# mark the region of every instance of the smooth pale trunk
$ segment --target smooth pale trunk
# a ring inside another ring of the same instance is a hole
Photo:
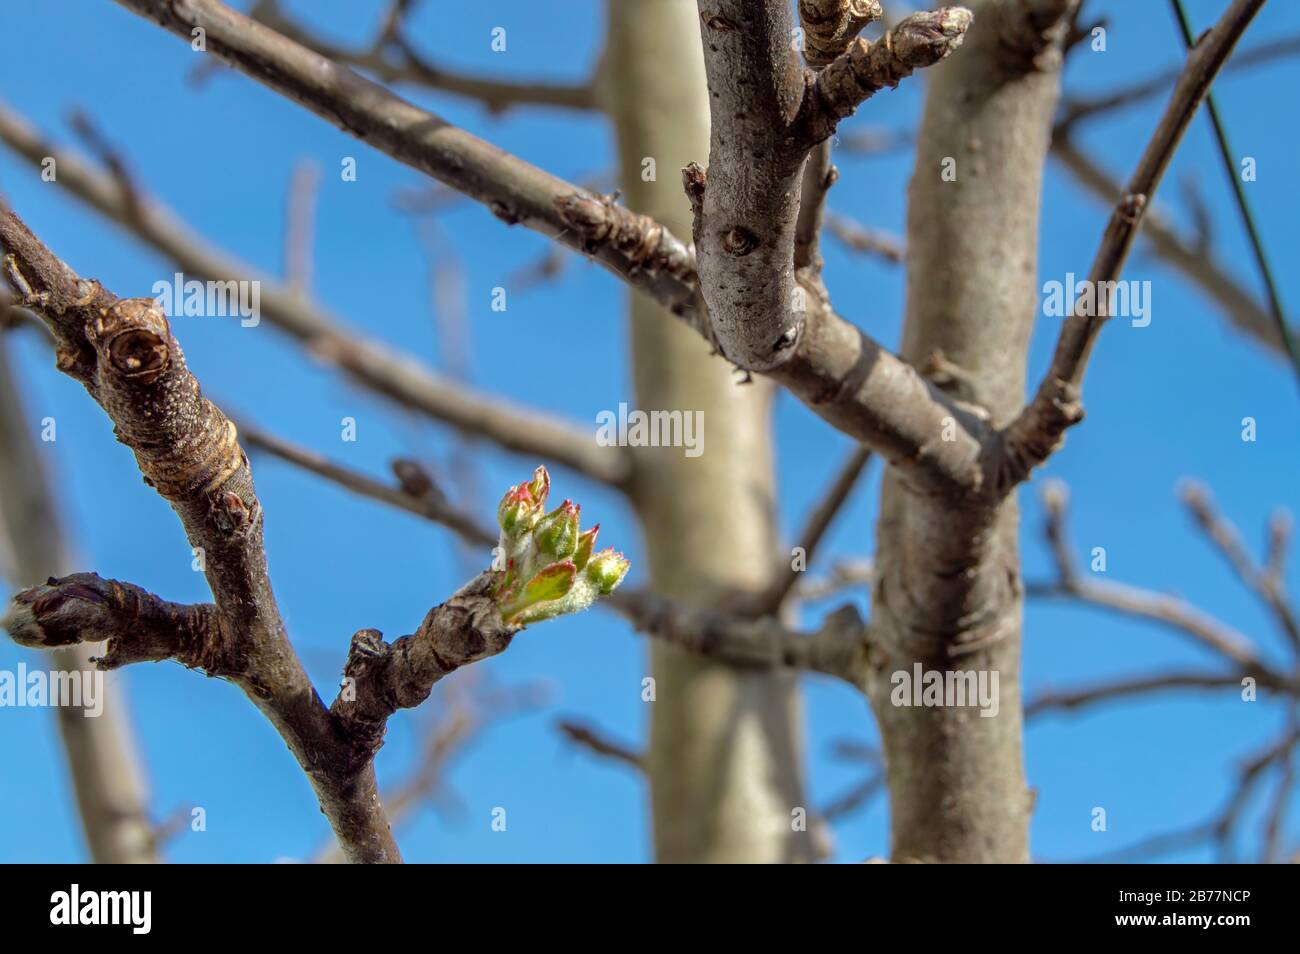
[[[97,718],[85,718],[80,708],[62,707],[54,709],[90,854],[95,863],[149,863],[158,861],[147,804],[143,773],[120,688],[112,678],[104,680],[103,711]],[[0,528],[12,550],[17,586],[31,585],[73,571],[56,511],[54,490],[29,427],[42,416],[30,413],[22,406],[4,336],[0,334]],[[90,659],[104,652],[101,644],[83,644],[53,652],[41,662],[47,669],[81,671],[94,669]]]
[[[772,387],[763,381],[740,387],[729,364],[713,356],[698,335],[643,296],[631,296],[635,406],[644,410],[704,411],[704,453],[691,459],[677,449],[637,447],[641,478],[633,493],[646,532],[652,582],[656,590],[689,603],[711,605],[727,590],[761,588],[777,556],[770,421]],[[656,860],[664,862],[776,862],[814,859],[819,829],[811,821],[803,831],[794,819],[806,805],[802,787],[801,719],[793,675],[740,673],[656,642],[650,651],[657,700],[649,705],[650,735],[648,765]],[[708,161],[709,120],[698,11],[695,0],[611,0],[603,93],[614,121],[620,153],[621,184],[628,207],[652,215],[682,237],[691,235],[690,213],[681,183],[681,169],[689,161]],[[654,159],[655,182],[644,179],[645,159]]]

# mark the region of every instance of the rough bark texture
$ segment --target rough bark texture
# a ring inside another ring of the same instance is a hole
[[[152,863],[158,861],[143,768],[137,756],[123,692],[115,681],[105,680],[102,713],[88,719],[78,707],[58,707],[55,711],[90,858],[97,863]],[[24,411],[11,364],[4,335],[0,333],[0,532],[10,541],[16,584],[27,585],[68,572],[71,562],[49,476],[30,430],[38,419]],[[60,649],[51,656],[53,668],[63,671],[84,671],[94,668],[91,657],[100,654],[100,647],[89,644]]]
[[[778,0],[698,0],[712,119],[708,174],[695,227],[701,286],[719,348],[743,369],[769,372],[794,358],[808,312],[825,305],[820,296],[797,282],[794,264],[802,169],[810,148],[833,133],[836,123],[881,88],[895,85],[915,69],[936,63],[960,45],[971,16],[963,7],[912,15],[874,44],[857,37],[818,74],[805,73],[792,41],[795,31],[791,4]]]
[[[882,734],[888,768],[893,861],[1027,862],[1030,801],[1024,778],[1019,680],[1021,607],[1016,502],[959,501],[923,493],[890,471],[882,494],[872,626],[880,650],[872,699]],[[1041,176],[1058,84],[1057,65],[1042,33],[1069,3],[1022,3],[988,0],[975,6],[975,21],[961,53],[932,71],[908,212],[908,299],[902,355],[919,367],[937,350],[961,371],[943,383],[952,396],[985,409],[996,425],[1009,421],[1022,404],[1028,339],[1036,312],[1036,247]],[[929,670],[988,670],[1000,673],[1000,710],[987,719],[974,707],[904,707],[891,704],[888,677],[917,663]],[[942,164],[948,156],[956,160],[956,181],[942,181]]]
[[[394,401],[397,405],[446,423],[463,434],[479,437],[529,457],[553,460],[597,480],[617,485],[627,477],[627,461],[622,448],[595,446],[584,433],[549,415],[478,394],[462,383],[452,381],[379,340],[349,328],[331,311],[200,237],[172,211],[133,183],[127,184],[90,166],[72,151],[57,148],[17,114],[0,105],[0,140],[37,168],[47,155],[57,160],[58,184],[168,258],[189,278],[220,281],[253,280],[260,282],[260,318],[309,347],[316,358],[339,368],[355,382]]]
[[[651,577],[655,591],[701,607],[715,604],[726,592],[760,590],[769,575],[776,551],[770,424],[771,385],[764,381],[738,387],[736,374],[687,326],[668,320],[663,309],[643,296],[632,297],[632,329],[637,405],[644,409],[702,410],[705,415],[705,453],[687,460],[678,448],[646,448],[640,452],[633,496],[646,530]],[[649,761],[656,859],[666,862],[772,862],[813,858],[812,833],[792,831],[792,809],[806,806],[802,788],[799,706],[792,672],[741,672],[656,641],[650,648],[658,700],[651,704]],[[702,161],[708,151],[708,115],[697,11],[692,0],[610,1],[607,88],[619,143],[622,185],[630,208],[652,215],[678,234],[689,234],[690,212],[678,173],[690,161]],[[656,159],[657,181],[642,180],[642,159]]]
[[[376,85],[213,0],[117,0],[189,41],[193,28],[205,28],[208,50],[245,74],[296,101],[379,150],[482,202],[509,224],[524,224],[586,253],[713,341],[706,317],[697,306],[698,288],[678,273],[676,257],[662,264],[653,252],[661,243],[623,234],[627,244],[612,239],[606,222],[591,231],[564,214],[569,196],[590,194],[478,139]],[[996,434],[952,403],[906,364],[820,302],[809,301],[802,341],[773,377],[830,424],[875,449],[893,465],[914,472],[917,480],[979,492],[991,457],[996,463]],[[915,15],[897,26],[911,38],[902,45],[914,65],[922,49],[929,49],[935,61],[951,50],[964,20],[949,13]],[[807,134],[826,126],[827,116],[813,103],[809,109]],[[955,424],[958,433],[953,441],[934,440],[941,428]],[[871,76],[857,86],[863,99],[878,87]],[[582,208],[587,215],[600,203],[586,203]]]
[[[399,862],[401,858],[380,804],[371,763],[358,764],[288,641],[269,581],[263,543],[263,515],[246,458],[235,439],[234,426],[201,392],[164,315],[153,299],[120,299],[94,281],[82,279],[38,240],[15,215],[0,208],[0,244],[6,249],[5,276],[30,306],[40,311],[57,340],[58,369],[81,382],[113,420],[118,438],[133,450],[144,479],[174,506],[192,546],[202,551],[206,577],[216,602],[219,626],[192,663],[234,680],[278,730],[312,782],[322,808],[352,862]]]

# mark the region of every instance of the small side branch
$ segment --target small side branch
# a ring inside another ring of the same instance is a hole
[[[948,56],[960,46],[973,20],[973,14],[963,6],[911,14],[875,43],[858,37],[817,75],[810,97],[804,104],[804,118],[808,134],[815,141],[829,137],[839,122],[854,112],[863,102],[882,89],[895,87],[916,70],[932,66]]]
[[[827,617],[818,631],[811,634],[792,632],[770,617],[753,621],[714,611],[687,608],[648,592],[623,592],[609,599],[611,607],[628,618],[636,629],[700,655],[722,661],[738,667],[766,669],[784,667],[820,673],[838,678],[861,690],[866,679],[867,630],[855,607],[847,604]]]
[[[46,155],[57,159],[58,184],[111,221],[116,222],[170,260],[188,276],[217,281],[252,279],[259,283],[260,318],[302,343],[313,357],[344,372],[352,381],[400,406],[446,424],[469,437],[487,440],[506,450],[555,461],[603,483],[619,486],[629,479],[632,458],[623,448],[601,447],[576,428],[563,421],[473,391],[462,383],[446,380],[418,362],[379,341],[346,328],[341,320],[296,288],[260,277],[255,269],[201,238],[125,173],[125,160],[114,154],[97,131],[92,137],[111,172],[100,172],[72,151],[57,149],[21,117],[0,105],[0,139],[26,161],[38,166]]]
[[[864,472],[871,456],[871,450],[860,445],[853,450],[809,516],[798,538],[805,569],[810,565],[814,555],[835,517],[842,508]],[[766,589],[752,598],[741,602],[739,611],[757,616],[776,612],[785,601],[804,572],[794,569],[791,561],[783,561],[776,575]]]
[[[558,730],[572,743],[589,751],[598,756],[619,762],[641,772],[645,772],[645,756],[620,742],[614,740],[592,726],[570,720],[562,720],[557,723]]]
[[[223,657],[219,618],[214,604],[187,605],[168,602],[132,584],[101,578],[91,572],[49,579],[46,584],[23,590],[14,596],[0,624],[18,644],[35,649],[53,649],[85,643],[107,642],[105,655],[95,660],[99,669],[109,670],[133,663],[172,660],[215,676],[229,675],[234,670]]]
[[[1184,503],[1203,532],[1229,563],[1243,584],[1263,602],[1276,621],[1294,651],[1300,654],[1300,617],[1286,594],[1280,573],[1270,571],[1268,564],[1261,564],[1247,551],[1235,526],[1218,512],[1207,489],[1198,484],[1190,483],[1183,487],[1181,495]],[[1270,563],[1280,566],[1279,548],[1285,545],[1285,538],[1279,543],[1274,530]]]
[[[466,512],[451,505],[434,493],[413,493],[414,487],[393,486],[331,461],[322,456],[262,430],[244,425],[240,430],[250,449],[262,451],[362,496],[382,502],[448,527],[469,544],[490,547],[497,543],[497,535]]]
[[[1212,29],[1203,35],[1191,52],[1162,117],[1113,212],[1087,278],[1091,289],[1103,289],[1119,278],[1147,210],[1172,156],[1214,79],[1251,21],[1263,5],[1264,0],[1235,0]],[[1111,308],[1104,301],[1100,307],[1072,309],[1060,332],[1052,363],[1033,400],[1005,430],[1003,456],[996,479],[1001,490],[1008,493],[1062,445],[1066,430],[1083,419],[1081,396],[1083,377],[1091,351]]]
[[[430,610],[415,633],[387,644],[377,629],[360,630],[353,636],[344,672],[344,686],[330,709],[355,743],[370,756],[381,746],[388,718],[399,709],[417,707],[427,699],[434,685],[454,670],[502,653],[522,626],[504,623],[492,593],[498,575],[488,572],[479,575],[443,603]]]
[[[340,47],[315,36],[284,13],[278,0],[258,0],[248,14],[254,19],[330,59],[366,70],[384,82],[432,89],[480,102],[492,113],[500,113],[517,106],[545,106],[578,111],[590,111],[598,108],[595,83],[591,81],[573,84],[553,83],[540,80],[505,80],[465,74],[440,67],[416,51],[406,34],[404,18],[410,0],[393,2],[380,30],[370,47],[355,49]]]
[[[1025,718],[1030,719],[1051,711],[1071,711],[1099,703],[1115,701],[1167,691],[1242,689],[1245,679],[1256,678],[1261,687],[1294,695],[1300,695],[1300,683],[1279,678],[1273,673],[1186,671],[1176,671],[1124,677],[1065,690],[1042,690],[1025,704]]]
[[[1026,593],[1032,597],[1063,597],[1160,623],[1186,636],[1250,674],[1264,674],[1275,684],[1285,682],[1283,678],[1267,669],[1250,640],[1226,624],[1206,614],[1177,597],[1123,585],[1094,580],[1079,572],[1075,565],[1066,527],[1067,492],[1063,484],[1055,482],[1046,486],[1042,495],[1047,518],[1044,529],[1056,566],[1057,579],[1051,583],[1026,585]]]

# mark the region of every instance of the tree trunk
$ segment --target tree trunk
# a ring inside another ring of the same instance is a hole
[[[147,806],[145,787],[126,712],[124,698],[111,676],[105,678],[101,714],[89,719],[80,707],[58,706],[55,711],[83,827],[92,859],[97,863],[150,863],[158,861]],[[44,464],[29,429],[36,422],[24,412],[3,336],[0,332],[0,528],[11,542],[17,585],[30,586],[73,571]],[[82,644],[51,653],[52,668],[61,671],[94,670],[90,657],[103,654],[102,644]]]
[[[688,459],[681,448],[640,448],[634,501],[646,533],[653,589],[694,605],[713,605],[727,593],[758,590],[770,575],[777,550],[770,423],[772,386],[764,380],[741,386],[729,363],[713,356],[698,335],[640,294],[630,296],[636,406],[642,409],[704,412],[704,454]],[[801,716],[793,675],[742,673],[657,642],[650,649],[657,698],[651,705],[648,762],[656,860],[663,862],[779,862],[815,858],[814,834],[800,829],[798,809],[806,808],[802,787]],[[691,218],[679,171],[690,161],[705,162],[709,146],[709,116],[697,10],[694,0],[610,0],[603,87],[618,138],[621,183],[628,207],[653,216],[680,236],[691,234]],[[654,159],[654,180],[648,180],[646,159]]]
[[[892,469],[884,483],[878,530],[877,580],[872,609],[873,631],[883,650],[872,696],[887,759],[891,812],[891,856],[894,861],[1027,862],[1031,802],[1024,776],[1019,675],[1022,603],[1016,500],[992,507],[977,500],[937,499],[907,485]],[[1028,340],[1037,309],[1036,260],[1040,190],[1058,84],[1059,15],[1070,5],[1062,0],[1017,3],[990,0],[971,4],[976,18],[959,55],[932,69],[910,194],[908,218],[908,295],[902,357],[922,368],[937,351],[950,364],[936,381],[957,398],[985,408],[998,426],[1007,423],[1023,403]],[[986,718],[977,706],[895,706],[889,678],[896,672],[913,673],[916,662],[926,671],[985,671],[998,674],[998,714]]]

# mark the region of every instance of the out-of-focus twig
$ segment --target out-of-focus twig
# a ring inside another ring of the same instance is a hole
[[[879,258],[894,264],[899,264],[904,260],[905,252],[902,240],[898,237],[879,230],[870,229],[844,216],[834,213],[826,213],[825,230],[852,251]]]
[[[615,740],[594,726],[573,720],[561,720],[555,726],[572,744],[586,749],[596,755],[622,763],[641,772],[645,772],[645,757],[630,746]]]
[[[758,615],[776,612],[785,601],[808,566],[836,515],[840,512],[865,469],[871,457],[871,450],[863,445],[858,445],[850,453],[808,517],[798,537],[798,545],[802,552],[802,569],[795,569],[793,560],[783,560],[770,583],[759,594],[739,600],[736,611]]]
[[[344,48],[314,35],[284,12],[278,0],[257,0],[248,15],[302,45],[332,60],[366,70],[385,83],[417,86],[449,93],[480,102],[491,112],[499,113],[516,106],[533,105],[584,111],[598,109],[595,79],[570,84],[533,80],[503,80],[485,76],[474,76],[441,68],[416,51],[406,34],[404,21],[412,5],[408,0],[395,0],[382,18],[380,30],[372,43],[365,48]]]
[[[1285,683],[1286,679],[1265,665],[1256,652],[1250,640],[1226,624],[1206,614],[1179,598],[1124,585],[1094,580],[1080,573],[1075,565],[1066,536],[1065,522],[1067,495],[1066,487],[1059,482],[1051,482],[1044,486],[1042,497],[1046,515],[1045,531],[1056,566],[1057,578],[1050,582],[1026,583],[1026,594],[1032,597],[1064,597],[1161,623],[1186,636],[1250,673],[1268,674],[1275,684]]]
[[[1300,345],[1288,324],[1278,288],[1260,232],[1236,166],[1236,155],[1229,142],[1225,124],[1212,91],[1207,91],[1205,105],[1212,125],[1222,164],[1232,188],[1233,196],[1265,289],[1272,317],[1300,382]],[[1181,0],[1170,0],[1185,46],[1190,53],[1195,45],[1191,24]]]
[[[1180,490],[1184,503],[1204,533],[1230,564],[1244,585],[1261,599],[1276,620],[1295,652],[1300,653],[1300,619],[1285,590],[1280,576],[1269,572],[1268,567],[1257,562],[1245,547],[1235,526],[1218,512],[1205,486],[1187,481]]]
[[[293,172],[287,198],[284,265],[285,280],[289,287],[306,296],[310,296],[312,287],[315,204],[320,175],[317,166],[308,159],[298,163]]]
[[[263,451],[366,497],[372,498],[448,527],[465,539],[486,546],[495,546],[498,535],[477,522],[464,511],[448,505],[441,494],[429,493],[417,496],[404,487],[387,484],[347,467],[331,462],[322,456],[241,421],[240,435],[251,449]]]

